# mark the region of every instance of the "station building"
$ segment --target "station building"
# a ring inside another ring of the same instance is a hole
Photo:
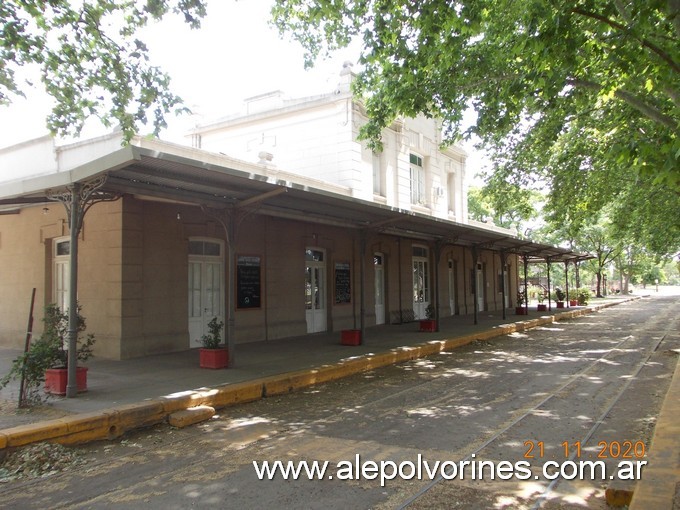
[[[373,153],[356,136],[367,119],[361,103],[351,97],[351,70],[345,68],[339,87],[325,95],[286,101],[279,92],[247,100],[245,113],[195,127],[186,146],[137,136],[125,145],[120,133],[59,145],[50,136],[0,149],[0,345],[18,348],[24,343],[31,291],[36,288],[36,331],[39,335],[43,307],[51,302],[67,309],[71,271],[77,262],[77,298],[90,331],[96,335],[95,355],[114,360],[195,348],[214,316],[226,323],[225,337],[231,346],[246,342],[281,341],[292,336],[357,329],[370,341],[370,329],[424,318],[429,307],[439,317],[510,309],[515,306],[521,257],[567,260],[570,251],[519,239],[506,230],[467,220],[466,153],[460,147],[441,147],[441,125],[431,118],[399,119],[385,130],[383,152]]]

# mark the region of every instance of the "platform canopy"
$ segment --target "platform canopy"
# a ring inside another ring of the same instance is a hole
[[[234,159],[224,155],[160,141],[134,138],[129,145],[108,152],[72,168],[22,180],[0,184],[0,214],[10,214],[23,206],[50,202],[48,196],[76,182],[84,183],[96,178],[107,177],[100,190],[105,193],[128,194],[139,198],[215,208],[253,208],[255,213],[319,224],[324,224],[409,238],[525,256],[529,262],[574,262],[591,257],[585,254],[512,236],[500,231],[459,223],[352,197],[346,190],[334,185]]]

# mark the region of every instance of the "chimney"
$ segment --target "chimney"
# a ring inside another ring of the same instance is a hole
[[[343,67],[340,73],[340,80],[337,87],[336,92],[338,93],[351,92],[351,84],[353,80],[356,75],[352,71],[353,64],[349,61],[345,61],[343,64]]]

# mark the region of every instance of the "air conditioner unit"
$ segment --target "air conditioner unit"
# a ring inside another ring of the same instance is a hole
[[[441,187],[436,187],[433,189],[433,193],[435,197],[443,197],[444,195],[444,189]]]

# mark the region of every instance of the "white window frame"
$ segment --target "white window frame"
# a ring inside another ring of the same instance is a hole
[[[376,195],[382,195],[382,186],[381,163],[381,157],[380,153],[372,152],[372,165],[373,187],[373,193]]]
[[[69,306],[70,269],[70,237],[53,238],[52,283],[52,300],[59,308],[62,313],[68,312]],[[59,245],[69,244],[69,254],[61,255],[58,254]]]
[[[425,207],[427,198],[425,191],[425,171],[423,157],[415,153],[411,152],[409,155],[410,181],[411,195],[411,203],[415,205],[421,205]]]

